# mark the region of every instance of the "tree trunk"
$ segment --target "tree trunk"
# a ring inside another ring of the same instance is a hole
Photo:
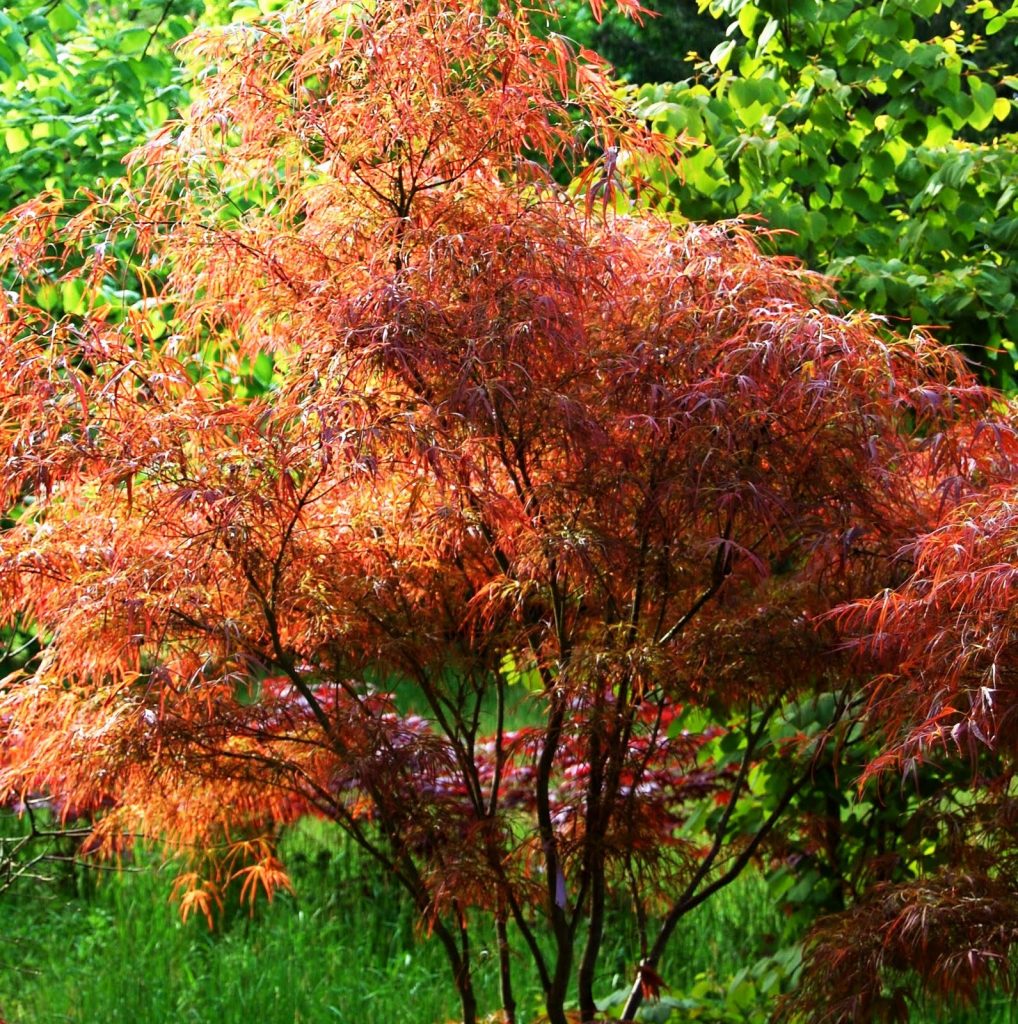
[[[578,972],[578,991],[581,1019],[584,1023],[595,1020],[597,1012],[593,991],[597,962],[599,957],[603,935],[605,891],[602,864],[597,864],[592,882],[591,907],[588,933]]]
[[[469,958],[462,954],[452,933],[442,922],[437,921],[433,930],[445,948],[461,1004],[462,1014],[462,1024],[477,1024],[477,1004],[473,984]]]
[[[570,961],[566,961],[562,970],[563,962],[561,959],[556,965],[551,987],[545,994],[545,1001],[548,1024],[569,1024],[564,1006],[568,990],[568,984],[571,965]]]
[[[463,1024],[477,1024],[477,1005],[470,972],[468,966],[456,976],[456,984],[461,1004]]]
[[[511,982],[511,966],[506,913],[503,907],[499,912],[496,922],[499,964],[500,993],[505,1020],[505,1024],[516,1024],[516,1005]]]

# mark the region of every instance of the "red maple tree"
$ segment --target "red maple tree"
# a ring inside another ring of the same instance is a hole
[[[1018,846],[1015,827],[1016,690],[1013,681],[1016,652],[1014,584],[1018,528],[1014,483],[1018,441],[1009,410],[1002,403],[996,422],[978,424],[964,440],[968,477],[979,481],[979,489],[948,505],[940,519],[905,550],[911,574],[900,586],[841,607],[835,615],[869,665],[880,669],[869,689],[869,720],[881,736],[881,752],[866,768],[871,785],[918,787],[929,771],[960,762],[969,768],[959,787],[942,795],[935,820],[926,828],[926,844],[936,846],[938,864],[911,879],[877,885],[846,913],[824,920],[811,938],[804,981],[789,1011],[811,1006],[815,1019],[843,1024],[872,1020],[907,1021],[915,982],[939,1000],[974,1003],[987,987],[1015,988],[1014,950],[1018,942]]]
[[[625,203],[644,158],[668,154],[626,110],[602,62],[554,35],[537,39],[525,13],[463,0],[418,0],[372,7],[308,0],[277,17],[193,40],[190,53],[212,68],[188,113],[134,156],[135,183],[74,212],[40,196],[3,220],[0,256],[13,287],[0,300],[0,492],[10,522],[0,538],[0,616],[36,630],[40,654],[3,684],[3,791],[56,793],[65,808],[110,805],[96,823],[96,843],[140,833],[200,854],[179,885],[184,910],[211,913],[224,885],[239,879],[246,895],[288,884],[268,836],[272,825],[314,812],[337,822],[400,880],[448,956],[467,1024],[479,1015],[472,982],[472,913],[481,910],[496,923],[505,1018],[514,1020],[511,943],[533,957],[552,1024],[562,1024],[573,974],[583,1021],[595,1017],[595,979],[610,899],[631,901],[642,924],[642,963],[625,1016],[658,984],[655,966],[681,917],[740,873],[809,778],[817,746],[775,748],[767,730],[789,700],[820,689],[837,692],[843,713],[859,683],[821,619],[836,606],[902,580],[901,543],[935,526],[975,488],[968,431],[990,401],[953,355],[923,336],[891,338],[879,323],[841,311],[823,280],[762,252],[740,224],[676,227]],[[678,715],[692,706],[741,722],[743,753],[728,769],[703,764]],[[734,826],[752,765],[762,756],[789,758],[788,781],[749,834]],[[84,282],[84,298],[74,315],[51,314],[33,298],[40,281]],[[684,837],[678,825],[704,796],[720,808],[706,848]],[[131,248],[144,295],[129,308],[116,300],[117,252]]]

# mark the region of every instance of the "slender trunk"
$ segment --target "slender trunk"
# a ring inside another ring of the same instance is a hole
[[[570,927],[567,912],[569,900],[552,817],[550,794],[552,771],[565,717],[565,701],[561,695],[554,695],[545,733],[545,739],[537,765],[535,792],[538,826],[544,854],[549,918],[555,943],[555,961],[549,985],[544,993],[549,1024],[568,1024],[564,1008],[573,961],[573,933]]]
[[[643,994],[643,972],[645,967],[654,967],[654,961],[648,956],[641,960],[634,982],[620,1017],[620,1021],[633,1021],[642,1002]]]
[[[446,951],[462,1008],[462,1024],[477,1024],[477,1007],[468,952],[462,954],[453,934],[442,921],[436,921],[433,927],[433,933],[438,937]]]
[[[589,773],[584,843],[584,868],[589,891],[589,927],[578,971],[578,992],[581,1022],[593,1021],[597,1011],[593,994],[596,967],[603,935],[605,900],[605,874],[603,837],[609,823],[611,803],[614,791],[605,792],[605,776],[600,732],[602,725],[599,714],[594,722],[589,749]]]
[[[545,994],[545,1002],[548,1024],[569,1024],[565,1009],[565,1005],[572,966],[572,950],[570,945],[564,949],[560,947],[552,979],[552,984]]]
[[[457,989],[461,1004],[463,1024],[477,1024],[477,1005],[470,972],[468,967],[462,974],[458,975],[456,981]]]
[[[511,973],[510,948],[508,940],[507,914],[503,905],[499,910],[496,922],[496,929],[499,963],[500,995],[506,1024],[516,1024],[516,1004],[512,988]]]
[[[603,865],[598,864],[594,872],[591,889],[591,905],[587,938],[578,972],[578,991],[581,1020],[584,1024],[596,1019],[597,1009],[593,994],[596,968],[601,948],[604,926],[605,891]]]

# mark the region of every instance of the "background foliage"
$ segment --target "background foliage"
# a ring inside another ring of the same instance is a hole
[[[595,19],[588,5],[580,0],[560,0],[556,7],[563,13],[557,30],[593,49],[610,61],[624,80],[631,83],[676,82],[694,74],[700,57],[709,54],[725,36],[727,21],[698,8],[696,0],[669,0],[663,3],[646,3],[653,12],[639,22],[609,8],[600,22]]]
[[[8,207],[47,188],[72,193],[79,187],[95,189],[123,172],[122,158],[150,131],[177,113],[188,97],[188,76],[171,56],[171,46],[189,33],[202,15],[216,15],[219,9],[208,10],[203,0],[137,0],[133,3],[94,4],[83,0],[59,0],[42,5],[35,0],[19,0],[0,9],[0,112],[4,125],[2,141],[6,152],[0,166],[0,206]]]
[[[1018,152],[1015,141],[1015,6],[992,1],[946,4],[933,0],[877,5],[844,0],[801,0],[758,4],[743,0],[665,3],[641,26],[611,10],[599,24],[584,2],[564,0],[562,32],[606,55],[633,86],[644,113],[659,131],[692,137],[680,178],[667,168],[654,180],[657,206],[697,221],[756,214],[777,231],[772,245],[837,278],[841,292],[857,306],[888,315],[896,328],[934,324],[1007,387],[1013,384],[1018,315],[1015,306],[1015,251],[1018,240]],[[172,47],[198,24],[242,20],[281,5],[281,0],[142,0],[132,3],[90,4],[85,0],[22,0],[0,7],[0,111],[4,116],[0,170],[0,209],[47,189],[92,189],[122,173],[122,159],[145,135],[187,104],[191,74],[173,58]]]
[[[681,177],[658,176],[659,206],[695,220],[713,220],[738,214],[756,215],[777,232],[772,245],[837,278],[841,293],[857,306],[887,315],[897,329],[914,324],[943,326],[948,339],[1011,386],[1018,321],[1015,305],[1018,220],[1018,149],[1013,131],[1016,79],[1003,57],[1012,50],[1018,9],[986,2],[973,5],[964,23],[954,20],[954,9],[935,0],[875,5],[848,0],[796,0],[791,4],[722,0],[709,6],[710,13],[733,24],[693,78],[674,84],[645,84],[637,91],[644,113],[660,131],[691,137]]]

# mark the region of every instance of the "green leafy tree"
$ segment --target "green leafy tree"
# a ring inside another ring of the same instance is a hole
[[[708,8],[717,18],[735,18],[728,37],[714,49],[697,77],[674,85],[645,85],[637,93],[645,115],[660,131],[691,138],[682,178],[659,174],[657,203],[692,220],[716,220],[735,215],[759,215],[776,231],[771,244],[836,277],[843,294],[858,305],[887,315],[898,326],[917,324],[943,327],[946,338],[1008,383],[1013,383],[1018,314],[1014,302],[1018,229],[1018,158],[1012,133],[1016,79],[993,60],[1018,27],[1018,6],[998,7],[989,0],[973,5],[966,20],[983,34],[952,20],[953,8],[933,0],[875,6],[851,0],[795,0],[788,2],[721,0]]]
[[[115,7],[95,10],[73,0],[43,6],[33,0],[7,5],[0,13],[4,35],[0,42],[0,70],[4,75],[0,96],[5,125],[3,143],[6,153],[0,173],[0,198],[5,206],[47,187],[73,192],[80,184],[94,185],[121,173],[121,159],[149,127],[166,119],[184,95],[159,37],[179,38],[188,32],[188,19],[179,15],[162,18],[162,4],[145,4],[134,23],[127,21],[126,12]]]
[[[3,123],[0,160],[0,208],[5,208],[46,188],[71,194],[81,187],[93,189],[123,173],[123,158],[151,131],[178,113],[188,100],[190,76],[173,56],[173,45],[194,29],[200,20],[219,22],[245,13],[246,8],[216,0],[137,0],[98,4],[80,0],[15,0],[0,4],[0,117]]]

